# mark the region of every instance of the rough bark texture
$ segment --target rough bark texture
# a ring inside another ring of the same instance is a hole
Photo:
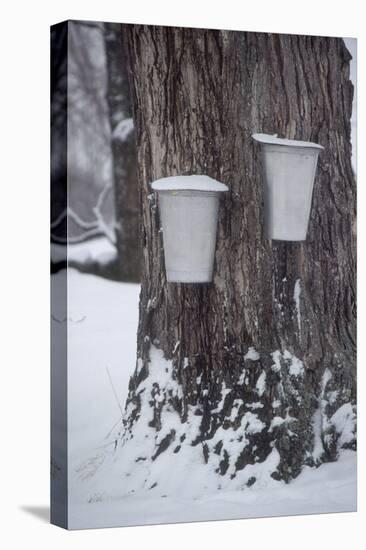
[[[136,164],[137,166],[135,139],[131,116],[130,95],[128,81],[125,55],[121,35],[121,25],[113,23],[104,23],[108,79],[108,92],[107,96],[112,137],[112,147],[116,220],[116,231],[120,279],[127,281],[140,281],[141,263],[141,248],[139,235],[138,196],[137,175]]]
[[[138,364],[130,386],[123,444],[132,444],[135,427],[141,420],[142,401],[149,390],[151,417],[145,420],[156,432],[155,453],[136,460],[154,460],[172,444],[178,456],[181,445],[200,445],[205,462],[216,461],[218,475],[230,474],[232,478],[249,464],[262,463],[276,449],[278,458],[271,477],[288,480],[297,475],[305,463],[314,464],[335,459],[341,446],[355,447],[354,435],[341,430],[338,416],[353,426],[355,395],[355,181],[351,166],[350,122],[353,88],[348,76],[350,56],[342,39],[317,37],[128,25],[123,28],[129,60],[130,80],[137,144],[142,217],[143,271],[138,338]],[[213,284],[206,285],[166,284],[158,207],[148,183],[163,176],[204,173],[228,185],[230,190],[221,202]],[[298,243],[267,241],[263,235],[262,185],[259,149],[251,139],[252,132],[276,133],[281,137],[315,141],[325,147],[319,158],[307,241]],[[172,363],[172,378],[180,389],[172,393],[170,386],[154,382],[148,390],[152,346],[159,348]],[[163,412],[176,410],[184,430],[191,413],[201,418],[196,438],[177,438],[176,429],[165,432]],[[242,448],[233,454],[224,433],[229,433]]]

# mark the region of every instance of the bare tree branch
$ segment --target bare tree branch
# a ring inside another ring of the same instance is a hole
[[[83,242],[89,238],[102,235],[106,236],[114,247],[116,244],[116,240],[114,232],[108,225],[105,220],[102,213],[102,208],[105,201],[112,189],[112,183],[107,183],[100,192],[96,205],[93,209],[96,219],[92,221],[84,221],[69,205],[51,224],[51,229],[55,229],[67,216],[71,219],[80,227],[86,231],[80,235],[75,237],[70,237],[64,238],[51,233],[52,240],[63,244],[70,243],[78,243]]]

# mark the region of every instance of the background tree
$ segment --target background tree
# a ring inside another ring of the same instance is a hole
[[[111,133],[111,142],[113,162],[115,207],[116,215],[116,242],[118,253],[118,271],[122,280],[133,281],[140,281],[141,251],[139,232],[137,172],[136,167],[137,162],[134,129],[131,115],[130,96],[125,55],[121,33],[121,25],[116,23],[104,23],[104,29],[106,57],[107,61],[108,91],[107,95]]]
[[[52,130],[54,137],[53,141],[51,170],[52,174],[51,240],[54,244],[51,256],[51,269],[56,272],[66,264],[66,248],[62,245],[73,245],[97,238],[103,238],[109,241],[108,250],[113,252],[115,248],[113,185],[110,138],[110,130],[106,97],[106,67],[103,26],[101,22],[69,21],[62,26],[62,38],[64,46],[63,57],[57,52],[58,45],[54,45],[55,61],[52,68],[55,84],[62,77],[67,85],[67,93],[60,102],[59,94],[53,85],[51,92]],[[82,261],[69,254],[69,265],[83,271],[116,278],[114,261],[101,265],[92,258]],[[68,178],[62,171],[66,149],[64,144],[67,137]],[[60,145],[64,145],[64,151],[60,151]]]
[[[50,91],[51,109],[51,195],[50,212],[52,221],[58,218],[66,208],[67,200],[67,178],[66,174],[67,158],[67,76],[68,69],[67,58],[68,30],[66,25],[60,25],[52,29],[51,34],[51,44],[52,57],[50,69],[51,69],[51,87]],[[66,241],[67,235],[67,230],[66,219],[63,219],[54,230],[54,236]]]
[[[114,238],[114,216],[112,178],[112,167],[110,145],[110,133],[106,95],[107,90],[106,79],[107,73],[104,46],[103,25],[97,22],[69,21],[66,26],[68,51],[67,66],[68,92],[67,102],[68,124],[69,185],[68,190],[68,217],[68,244],[97,236],[105,235],[113,244]],[[58,222],[54,217],[53,222]]]
[[[128,25],[123,28],[128,55],[137,146],[142,216],[143,269],[138,336],[138,362],[131,380],[121,447],[132,450],[129,475],[158,460],[170,449],[178,461],[184,447],[195,446],[202,459],[217,471],[218,476],[241,477],[250,486],[256,479],[245,477],[246,465],[268,463],[272,477],[288,480],[299,473],[303,465],[336,459],[340,447],[354,447],[355,359],[355,183],[351,165],[350,122],[353,88],[349,78],[350,55],[341,39],[333,38]],[[229,185],[230,191],[221,202],[214,279],[211,285],[166,284],[159,214],[149,183],[163,176],[205,173]],[[252,132],[276,133],[281,137],[315,141],[326,149],[320,154],[307,241],[303,242],[266,241],[263,236],[262,184],[259,151],[251,138]],[[173,428],[166,415],[180,419]],[[167,361],[156,368],[162,352]],[[138,447],[139,438],[147,444]]]
[[[66,192],[66,186],[54,185],[55,190],[52,208],[51,239],[56,243],[73,245],[98,238],[104,247],[104,254],[99,257],[94,246],[95,242],[89,243],[88,250],[95,250],[92,254],[84,252],[84,256],[69,254],[69,265],[81,271],[119,280],[139,281],[141,249],[138,234],[138,198],[136,176],[136,151],[130,107],[126,65],[119,24],[80,21],[68,21],[64,31],[68,54],[64,71],[68,86],[67,106],[62,105],[52,89],[53,129],[58,133],[64,126],[65,111],[68,115],[69,185],[67,207],[60,207],[58,194]],[[55,148],[52,152],[53,158],[52,168],[54,182],[61,156]],[[53,268],[56,272],[65,262],[58,261],[63,252],[54,247]],[[63,67],[56,63],[52,70],[59,75]],[[65,233],[67,225],[68,231],[67,239]]]

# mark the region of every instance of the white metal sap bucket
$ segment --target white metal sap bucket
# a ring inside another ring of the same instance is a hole
[[[201,175],[197,176],[180,176],[163,178],[151,183],[152,189],[158,193],[160,214],[162,227],[167,282],[186,283],[207,283],[212,281],[214,259],[215,253],[218,212],[220,194],[228,190],[227,186],[207,176]]]
[[[301,241],[306,240],[308,225],[310,214],[313,187],[319,152],[324,148],[320,145],[311,142],[283,139],[264,134],[253,134],[253,139],[260,143],[262,160],[264,187],[264,204],[265,234],[266,238],[276,240]]]

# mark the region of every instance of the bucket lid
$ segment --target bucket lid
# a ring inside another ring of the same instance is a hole
[[[151,183],[152,189],[156,191],[187,190],[214,192],[223,192],[228,191],[228,186],[220,182],[205,175],[190,175],[188,176],[172,176],[159,179]]]
[[[260,143],[269,144],[273,145],[303,147],[314,148],[322,150],[325,148],[318,144],[311,142],[296,140],[285,139],[276,137],[276,136],[265,134],[260,133],[252,134],[253,139]]]

